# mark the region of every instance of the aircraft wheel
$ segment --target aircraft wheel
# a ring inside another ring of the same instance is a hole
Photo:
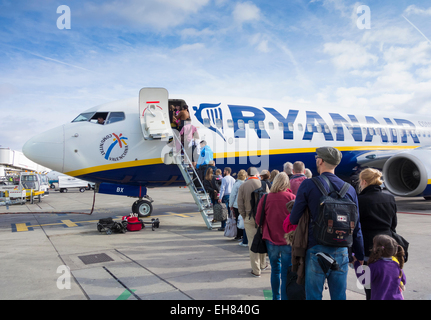
[[[151,202],[146,200],[141,200],[136,202],[135,202],[132,207],[132,211],[137,214],[138,214],[139,217],[147,217],[151,216],[152,210],[153,210]]]

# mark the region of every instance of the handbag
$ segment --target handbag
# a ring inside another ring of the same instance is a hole
[[[224,234],[225,237],[230,237],[232,238],[237,236],[237,227],[234,219],[230,217],[227,220],[227,221]]]
[[[213,219],[217,221],[222,221],[226,220],[228,215],[228,211],[226,206],[224,203],[220,204],[221,203],[217,203],[213,205]]]
[[[259,226],[255,235],[252,242],[250,249],[252,252],[262,254],[267,253],[267,249],[265,241],[262,237],[263,237],[263,230],[262,232],[265,213],[265,208],[267,196],[267,193],[264,197],[261,217]]]
[[[237,228],[239,229],[243,229],[245,228],[244,224],[244,220],[242,216],[240,215],[239,215],[237,224]]]
[[[407,262],[408,260],[408,252],[409,242],[403,238],[403,237],[392,230],[391,231],[393,240],[394,238],[398,244],[402,247],[403,247],[405,255],[404,256],[404,262]]]

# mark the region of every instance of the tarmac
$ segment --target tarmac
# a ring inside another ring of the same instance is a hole
[[[161,227],[152,230],[149,223],[142,231],[107,234],[97,230],[98,219],[109,217],[120,220],[122,216],[130,214],[133,198],[97,194],[94,212],[89,216],[93,201],[93,191],[81,193],[77,190],[61,193],[53,191],[39,203],[0,207],[0,299],[5,300],[169,300],[173,301],[196,300],[220,301],[225,300],[270,300],[272,296],[270,282],[270,268],[257,278],[251,276],[248,248],[239,246],[237,241],[224,237],[223,232],[207,229],[187,188],[150,188],[148,193],[154,200],[154,210],[151,218],[143,218],[144,222],[158,217]],[[429,300],[431,296],[431,256],[428,252],[431,245],[431,203],[421,198],[396,198],[398,209],[398,225],[397,232],[410,242],[409,260],[404,266],[407,282],[404,296],[406,300]],[[358,288],[354,271],[349,268],[347,300],[365,300],[364,290]],[[329,290],[324,290],[323,299],[330,300]],[[80,212],[84,214],[65,214],[61,212]]]

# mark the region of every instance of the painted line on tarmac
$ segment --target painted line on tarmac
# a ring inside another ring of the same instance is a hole
[[[134,292],[137,290],[135,289],[131,289],[131,292],[130,293],[130,291],[126,289],[116,300],[127,300],[131,295],[132,297],[132,292]]]
[[[65,228],[69,228],[80,227],[87,223],[96,223],[100,221],[98,220],[76,221],[73,219],[67,219],[63,220],[59,220],[55,223],[41,224],[32,225],[30,222],[22,223],[11,224],[11,232],[19,232],[34,231],[34,227],[57,226],[62,226]],[[156,216],[163,216],[163,215],[180,217],[183,218],[188,218],[192,217],[197,214],[199,214],[199,212],[184,213],[166,212],[165,213],[153,215]],[[112,219],[115,221],[122,220],[122,216],[116,216],[117,217]]]
[[[140,300],[142,300],[139,296],[134,293],[137,290],[132,290],[130,289],[119,279],[109,270],[104,266],[103,265],[103,269],[109,273],[117,282],[123,286],[126,290],[127,291],[137,299]],[[120,296],[121,298],[121,295]]]

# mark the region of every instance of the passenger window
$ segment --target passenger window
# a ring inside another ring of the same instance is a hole
[[[265,130],[265,126],[263,121],[259,121],[258,124],[260,130]]]
[[[298,129],[299,131],[303,131],[303,126],[300,122],[300,124],[298,124]]]
[[[322,127],[320,124],[316,126],[317,130],[318,133],[322,133]]]
[[[255,122],[253,120],[249,120],[248,122],[249,126],[250,129],[254,129],[255,127]]]
[[[124,112],[112,112],[109,114],[108,121],[107,119],[106,124],[110,124],[121,121],[125,120],[125,116]]]
[[[273,122],[269,122],[268,125],[268,126],[270,130],[274,130],[274,123]]]
[[[228,127],[233,128],[234,127],[233,122],[233,120],[229,119],[228,118],[227,123]]]
[[[244,126],[244,121],[240,119],[238,121],[238,125],[239,129],[244,129],[245,125]]]
[[[292,122],[289,122],[288,125],[289,131],[294,131],[294,126]]]
[[[278,126],[280,130],[284,130],[284,125],[281,121],[280,123],[279,121]]]
[[[216,127],[218,128],[222,128],[222,120],[220,119],[216,119]]]
[[[211,125],[210,124],[210,120],[208,118],[204,118],[203,121],[204,126],[209,128]]]

